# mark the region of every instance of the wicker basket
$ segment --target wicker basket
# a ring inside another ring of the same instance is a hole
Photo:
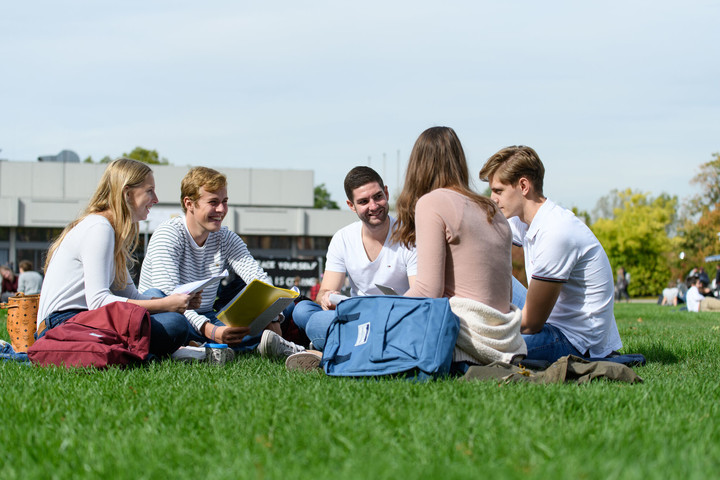
[[[16,296],[10,297],[7,303],[0,303],[0,309],[7,309],[7,328],[14,351],[19,353],[26,352],[29,347],[34,343],[34,336],[37,326],[37,313],[40,294],[30,295],[26,295],[17,292]]]

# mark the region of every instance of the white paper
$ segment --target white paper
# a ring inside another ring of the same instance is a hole
[[[220,275],[203,280],[187,283],[182,285],[178,285],[172,292],[173,295],[178,293],[185,294],[193,294],[198,292],[202,290],[207,286],[213,283],[219,283],[221,279],[227,277],[229,274],[226,268]]]
[[[340,294],[330,294],[329,296],[329,300],[331,304],[336,306],[338,304],[342,301],[346,299],[351,298],[350,297]]]

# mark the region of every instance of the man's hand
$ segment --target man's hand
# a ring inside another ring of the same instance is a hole
[[[203,326],[203,335],[215,343],[223,343],[232,346],[239,344],[242,340],[249,332],[249,327],[241,327],[217,326],[207,321]]]
[[[340,293],[340,289],[343,287],[345,280],[345,273],[334,272],[326,270],[323,276],[323,280],[317,297],[318,301],[317,303],[325,310],[332,310],[336,307],[330,303],[329,295],[335,293]]]
[[[202,296],[202,291],[193,294],[188,304],[188,309],[193,310],[195,310],[200,307],[202,301],[201,294]]]
[[[330,295],[333,294],[340,294],[340,292],[336,290],[332,290],[334,291],[328,291],[324,292],[324,293],[320,299],[319,304],[323,309],[324,310],[333,310],[335,309],[335,305],[331,303],[330,299]]]

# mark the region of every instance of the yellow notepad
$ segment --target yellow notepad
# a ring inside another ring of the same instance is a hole
[[[287,307],[299,294],[295,291],[277,287],[255,279],[240,292],[217,314],[217,318],[229,326],[250,326],[249,335],[257,335]]]

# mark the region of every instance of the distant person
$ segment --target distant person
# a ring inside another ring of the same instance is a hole
[[[669,305],[677,306],[678,302],[678,296],[679,290],[675,283],[671,282],[662,292],[660,302],[662,306]]]
[[[589,228],[571,212],[544,196],[543,187],[545,169],[535,150],[526,146],[514,146],[502,149],[491,157],[482,168],[479,174],[481,180],[489,182],[491,197],[508,219],[513,232],[513,242],[524,249],[526,275],[529,283],[522,315],[522,332],[528,348],[528,358],[553,362],[562,357],[570,354],[582,357],[607,357],[623,347],[614,316],[614,284],[612,270],[604,249]]]
[[[184,216],[174,217],[160,224],[151,237],[140,275],[140,291],[160,296],[170,294],[176,286],[217,276],[227,269],[235,273],[238,278],[226,287],[235,291],[223,291],[223,298],[232,299],[244,285],[256,279],[272,285],[271,279],[250,253],[244,241],[235,233],[222,224],[228,210],[227,179],[221,172],[205,167],[194,167],[181,179],[180,198]],[[255,337],[247,337],[250,327],[235,327],[224,325],[217,317],[217,313],[225,306],[216,304],[218,285],[214,284],[201,291],[201,301],[198,307],[184,311],[186,322],[184,326],[188,340],[200,343],[220,343],[244,350],[258,349],[261,355],[269,357],[284,356],[304,349],[283,339],[280,334],[279,318],[268,327],[262,334]]]
[[[340,294],[347,278],[350,284],[350,296],[383,294],[375,284],[391,287],[400,295],[406,292],[413,284],[417,270],[417,259],[414,247],[408,247],[392,240],[391,235],[396,220],[389,215],[389,195],[387,187],[378,173],[370,167],[359,166],[352,169],[345,177],[344,184],[348,207],[359,217],[358,221],[339,230],[332,238],[328,249],[326,267],[315,302],[305,300],[298,303],[293,312],[293,320],[306,334],[316,349],[323,349],[327,328],[334,317],[334,305],[330,298],[332,294]]]
[[[33,270],[33,266],[31,262],[27,260],[22,260],[19,264],[19,271],[20,271],[18,283],[18,292],[22,292],[26,295],[40,294],[43,281],[43,276],[39,273]]]
[[[688,290],[686,296],[687,310],[693,312],[713,312],[720,311],[720,300],[711,296],[705,296],[702,292],[706,287],[699,275],[691,278],[691,286]]]
[[[629,278],[629,272],[628,274],[622,266],[616,271],[615,296],[615,301],[618,302],[622,301],[622,298],[625,297],[627,303],[630,297],[628,292]]]
[[[18,278],[13,271],[9,264],[4,265],[0,266],[0,275],[2,275],[1,291],[0,295],[2,302],[7,302],[11,296],[14,296],[18,290]]]
[[[316,301],[317,295],[320,289],[320,284],[319,279],[315,278],[313,279],[314,283],[309,292],[309,296],[310,300],[315,301]]]
[[[705,270],[703,266],[700,266],[697,273],[699,278],[702,282],[705,287],[709,287],[710,284],[710,280],[708,274]]]
[[[185,322],[182,312],[197,305],[200,297],[182,294],[177,294],[162,298],[141,295],[133,284],[128,267],[133,262],[132,255],[138,239],[138,222],[146,219],[151,207],[158,202],[153,174],[147,164],[127,158],[121,158],[109,163],[88,206],[79,218],[69,224],[49,248],[38,310],[38,337],[83,311],[100,309],[113,302],[128,302],[147,309],[151,314],[151,334],[150,353],[160,356],[172,353],[186,340],[185,335],[175,336],[170,333],[177,330],[176,326]]]

